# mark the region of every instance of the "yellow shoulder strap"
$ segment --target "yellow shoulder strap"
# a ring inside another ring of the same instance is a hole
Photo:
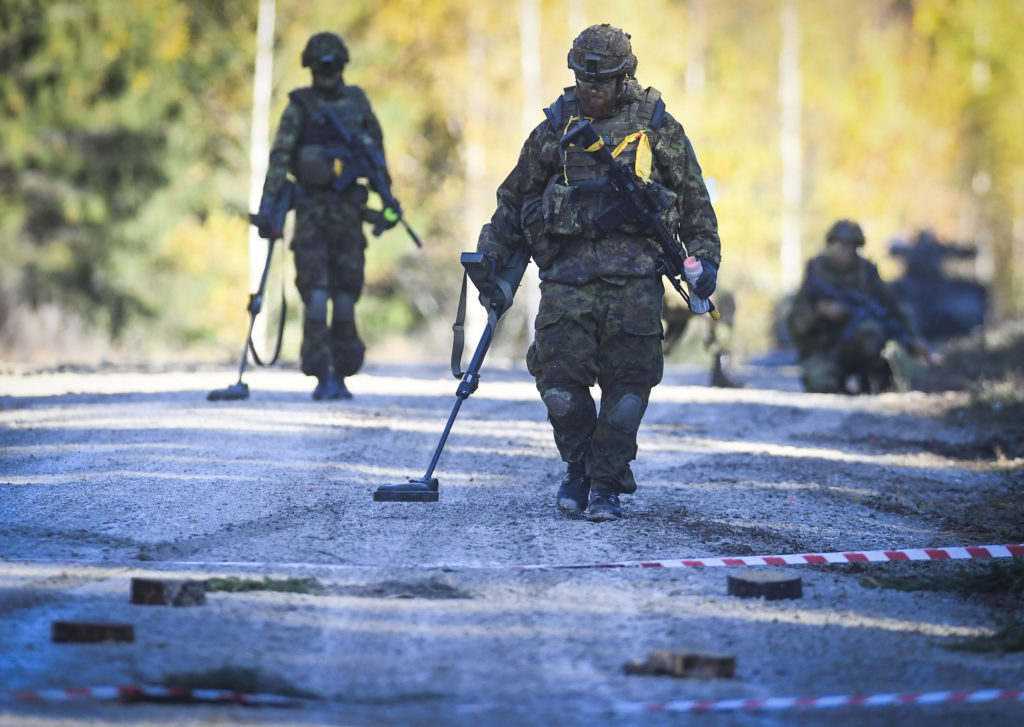
[[[651,182],[652,152],[646,131],[641,130],[629,135],[620,143],[612,153],[613,158],[619,156],[633,141],[637,141],[637,146],[634,171],[638,177],[648,184]]]
[[[634,170],[635,174],[646,184],[651,184],[652,160],[653,156],[646,130],[641,130],[629,135],[618,145],[612,153],[613,158],[619,156],[633,141],[637,141],[637,146]],[[591,147],[586,149],[587,152],[593,152],[605,145],[601,138]],[[574,121],[579,121],[578,117],[570,116],[563,133],[567,133]],[[563,165],[563,177],[567,185],[568,181],[567,171]]]

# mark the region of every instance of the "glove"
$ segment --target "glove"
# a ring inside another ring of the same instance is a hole
[[[372,225],[372,232],[375,237],[379,237],[383,232],[392,228],[397,225],[401,218],[390,208],[385,208],[381,211],[364,208],[362,215],[362,220]]]
[[[483,262],[486,267],[482,276],[478,274],[473,280],[478,290],[480,303],[486,308],[494,306],[502,307],[505,301],[505,296],[497,282],[497,277],[499,266],[498,258],[492,253],[483,253]]]
[[[397,225],[401,219],[401,213],[398,211],[389,207],[385,207],[380,214],[380,220],[379,224],[381,231],[389,230]]]
[[[249,214],[251,224],[257,227],[258,235],[264,239],[279,239],[282,235],[282,231],[275,225],[271,221],[269,212],[262,210],[255,214]]]
[[[716,288],[717,276],[717,269],[715,265],[704,259],[700,259],[702,267],[702,273],[697,279],[694,285],[693,292],[700,298],[707,299],[713,294]]]

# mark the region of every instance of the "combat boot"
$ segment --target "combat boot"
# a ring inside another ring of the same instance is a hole
[[[586,475],[582,464],[570,464],[560,484],[556,497],[557,508],[564,514],[573,516],[582,514],[586,510],[590,488],[590,479]]]
[[[882,359],[879,363],[874,366],[864,374],[866,392],[867,391],[873,394],[877,394],[892,391],[895,387],[895,378],[891,367],[888,361]]]
[[[745,384],[739,381],[735,376],[730,373],[727,363],[728,357],[726,354],[719,353],[714,356],[712,367],[710,383],[711,387],[732,388],[744,388]]]
[[[317,401],[335,399],[339,398],[338,381],[331,373],[322,376],[318,376],[318,382],[312,394],[312,398]]]
[[[334,387],[327,398],[332,399],[342,399],[346,400],[354,398],[352,394],[347,387],[342,376],[334,376]]]
[[[619,502],[618,494],[612,489],[605,487],[593,487],[590,492],[588,509],[586,517],[590,522],[600,522],[616,520],[622,518],[622,512]]]

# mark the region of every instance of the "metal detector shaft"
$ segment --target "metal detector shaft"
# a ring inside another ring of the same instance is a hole
[[[456,394],[457,398],[427,469],[422,478],[399,484],[381,485],[374,493],[373,499],[377,501],[420,502],[438,502],[438,480],[432,476],[462,404],[477,389],[479,382],[479,372],[493,337],[498,318],[497,314],[492,310],[489,314],[488,321],[471,361],[460,382]]]
[[[211,391],[208,395],[207,399],[212,401],[245,399],[249,396],[248,386],[241,381],[247,364],[249,350],[252,345],[251,338],[255,320],[262,307],[262,299],[269,271],[276,238],[270,238],[268,242],[267,256],[257,292],[250,295],[248,310],[250,314],[246,336],[244,340],[240,359],[238,379],[235,384],[227,388]]]
[[[456,394],[457,399],[425,475],[424,479],[429,478],[432,474],[463,402],[472,395],[479,386],[479,372],[494,334],[494,327],[498,320],[491,314],[470,363],[459,384]]]
[[[270,268],[276,238],[270,238],[268,242],[267,256],[257,292],[250,295],[248,309],[250,316],[247,333],[243,347],[240,364],[239,377],[239,383],[247,363],[248,350],[251,345],[251,338],[256,316],[260,313],[262,306],[262,300]]]

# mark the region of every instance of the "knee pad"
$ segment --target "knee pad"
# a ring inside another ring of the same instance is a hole
[[[306,306],[306,318],[315,321],[326,321],[327,317],[327,303],[329,296],[325,290],[315,289],[310,293],[309,300]]]
[[[607,418],[608,424],[619,431],[626,433],[636,432],[639,428],[646,406],[643,400],[638,396],[632,393],[627,393],[618,400],[609,411]]]
[[[355,321],[355,313],[354,308],[356,301],[356,296],[349,293],[339,293],[333,297],[333,321],[340,323],[348,323]]]
[[[548,411],[549,419],[556,420],[562,419],[571,414],[575,405],[573,393],[571,390],[556,387],[546,390],[542,395],[542,399]]]
[[[878,359],[886,341],[886,332],[884,328],[878,321],[868,320],[859,325],[854,332],[850,345],[853,349],[856,357],[866,360]]]

